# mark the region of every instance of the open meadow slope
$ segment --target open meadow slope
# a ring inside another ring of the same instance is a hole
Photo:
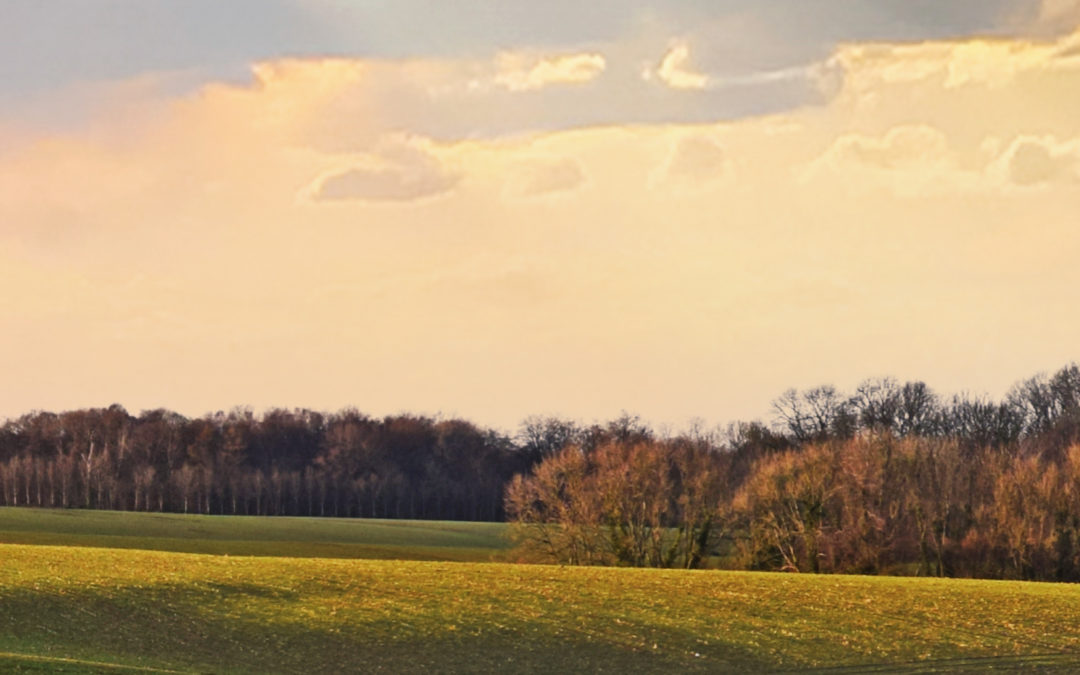
[[[95,673],[109,665],[190,672],[493,671],[699,671],[808,669],[907,672],[1080,669],[1080,586],[1031,583],[564,567],[513,564],[241,557],[67,547],[0,545],[0,668]]]
[[[0,543],[100,547],[253,556],[430,560],[435,561],[488,561],[501,559],[511,542],[505,538],[506,525],[502,523],[254,516],[211,516],[180,514],[0,507]]]

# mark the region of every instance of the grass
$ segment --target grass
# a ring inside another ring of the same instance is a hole
[[[355,519],[223,516],[0,507],[0,543],[69,546],[85,546],[229,555],[292,557],[394,559],[442,561],[501,561],[511,543],[505,537],[506,525],[498,523],[484,523]]]
[[[216,556],[147,551],[0,544],[0,670],[67,672],[131,672],[131,667],[188,672],[417,672],[426,671],[627,672],[820,670],[826,672],[954,672],[1079,670],[1080,662],[1080,586],[1006,582],[557,567],[515,564]]]

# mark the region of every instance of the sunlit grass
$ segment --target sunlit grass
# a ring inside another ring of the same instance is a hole
[[[1080,669],[1080,586],[1029,583],[528,566],[505,564],[229,557],[83,548],[4,545],[0,555],[0,664],[32,665],[17,654],[189,671],[236,672],[442,671],[453,670],[613,671],[764,670],[844,667],[931,670],[1056,667]]]

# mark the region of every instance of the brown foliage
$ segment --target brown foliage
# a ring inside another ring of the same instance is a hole
[[[543,560],[571,564],[613,564],[660,567],[701,567],[722,527],[720,516],[725,479],[721,458],[709,450],[672,443],[640,441],[625,443],[610,440],[588,453],[577,446],[570,446],[539,464],[530,477],[517,476],[507,490],[507,510],[521,549]]]

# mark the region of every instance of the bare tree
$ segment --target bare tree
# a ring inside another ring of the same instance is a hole
[[[892,431],[897,425],[897,419],[901,406],[901,391],[896,381],[889,377],[867,379],[859,384],[851,398],[850,402],[856,412],[860,425],[869,431]]]
[[[899,402],[895,417],[895,431],[902,436],[910,435],[927,436],[936,433],[939,429],[941,410],[937,395],[922,381],[905,382],[899,392]]]

